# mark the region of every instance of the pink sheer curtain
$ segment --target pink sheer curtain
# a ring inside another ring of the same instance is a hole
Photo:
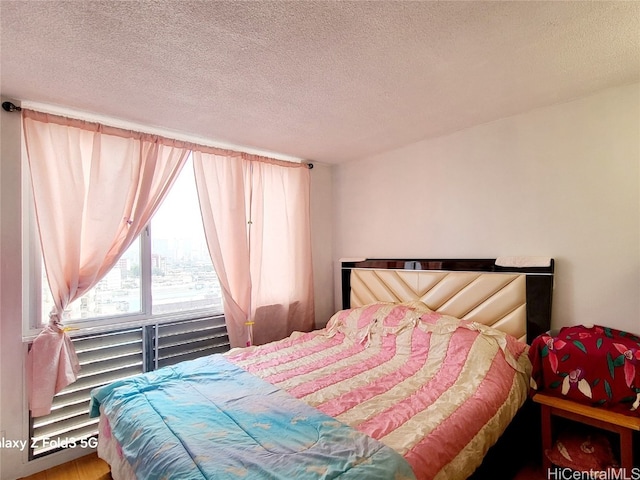
[[[53,395],[77,378],[79,368],[76,354],[66,332],[60,325],[65,307],[92,287],[114,266],[118,259],[143,230],[167,193],[185,162],[189,150],[184,143],[153,136],[27,110],[23,110],[23,124],[32,181],[36,214],[45,267],[55,305],[50,315],[50,323],[35,340],[29,353],[30,408],[34,417],[49,414]]]
[[[286,337],[293,331],[310,331],[314,326],[313,292],[309,208],[309,171],[307,165],[273,160],[261,157],[213,149],[193,152],[195,176],[209,250],[223,290],[226,322],[232,346],[244,346],[248,344],[261,344]]]

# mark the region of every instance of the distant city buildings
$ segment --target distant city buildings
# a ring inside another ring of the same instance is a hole
[[[206,245],[203,241],[197,242],[190,239],[153,239],[151,261],[152,280],[151,284],[152,302],[152,314],[162,314],[175,313],[193,310],[210,309],[220,312],[222,308],[222,297],[217,275],[213,269]],[[65,320],[72,321],[140,313],[142,291],[139,247],[121,257],[111,270],[88,292],[70,305],[65,313]],[[48,287],[46,276],[43,275],[43,321],[48,321],[48,316],[53,306],[53,300]]]

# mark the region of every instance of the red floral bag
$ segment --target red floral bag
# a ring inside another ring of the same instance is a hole
[[[640,338],[630,333],[601,326],[588,327],[582,326],[572,326],[561,329],[557,335],[543,334],[534,340],[529,351],[529,356],[533,366],[531,385],[532,389],[594,406],[600,406],[627,414],[640,416]]]

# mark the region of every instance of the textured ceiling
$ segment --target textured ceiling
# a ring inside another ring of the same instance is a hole
[[[504,2],[300,1],[296,2],[130,1],[0,1],[1,39],[0,92],[5,97],[57,105],[202,137],[212,141],[330,163],[351,160],[532,109],[577,98],[607,87],[632,83],[640,79],[640,2]]]

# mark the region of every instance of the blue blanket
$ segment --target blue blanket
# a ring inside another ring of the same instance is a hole
[[[101,408],[109,421],[113,435],[121,446],[124,456],[134,469],[139,479],[267,479],[411,479],[415,478],[408,463],[399,454],[375,440],[341,423],[227,361],[223,356],[213,355],[162,369],[98,388],[92,392],[91,415],[98,416]]]

